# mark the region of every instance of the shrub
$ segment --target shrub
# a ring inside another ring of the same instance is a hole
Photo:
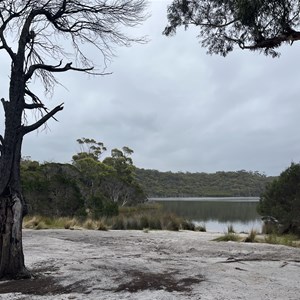
[[[267,186],[265,191],[260,198],[260,202],[258,206],[258,211],[261,215],[268,216],[272,217],[278,220],[281,225],[280,230],[281,233],[293,233],[300,234],[300,164],[292,163],[290,167],[280,174],[279,178],[275,179],[272,183]]]
[[[195,229],[195,224],[192,222],[188,220],[183,220],[181,223],[181,229],[184,230],[189,230],[194,231]]]
[[[87,219],[83,224],[83,226],[85,229],[89,229],[90,230],[95,229],[95,224],[91,219]]]
[[[166,216],[163,220],[163,229],[173,231],[179,231],[181,223],[178,217],[177,217],[173,215],[168,215],[170,216]]]
[[[270,234],[265,237],[265,242],[271,244],[276,244],[288,246],[293,247],[297,247],[298,245],[297,240],[297,236],[290,234],[280,235],[276,234],[272,233],[274,234]]]
[[[140,219],[140,227],[143,228],[149,228],[149,222],[148,218],[144,215],[142,215]]]
[[[100,220],[101,221],[97,221],[96,224],[96,229],[102,231],[107,231],[108,229],[104,222]]]
[[[252,229],[249,234],[245,239],[244,242],[252,243],[256,242],[256,237],[257,233],[256,230],[254,230]]]
[[[206,232],[206,225],[204,224],[200,225],[199,225],[195,227],[195,231]]]
[[[37,216],[32,216],[34,217],[27,216],[29,217],[24,218],[23,225],[23,227],[29,229],[33,229],[38,225],[42,218],[43,217]]]
[[[230,224],[229,226],[228,224],[227,231],[229,233],[235,233],[235,231],[232,224]]]
[[[124,230],[125,228],[123,217],[118,217],[120,216],[113,218],[112,221],[111,228],[114,230]]]
[[[103,208],[102,214],[105,216],[116,216],[120,213],[119,212],[118,204],[114,202],[108,201],[104,203]]]
[[[213,240],[216,241],[220,242],[223,241],[240,241],[241,239],[237,234],[228,232],[226,233],[222,236],[219,237]]]
[[[150,216],[148,220],[149,226],[150,229],[155,230],[161,230],[162,228],[162,223],[159,217],[155,216]]]

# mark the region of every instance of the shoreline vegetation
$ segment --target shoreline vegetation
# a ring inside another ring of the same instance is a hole
[[[138,205],[133,207],[119,207],[119,216],[103,217],[96,219],[88,218],[66,217],[50,217],[38,215],[28,216],[24,217],[23,226],[24,229],[44,230],[49,229],[89,230],[98,230],[102,231],[115,230],[140,230],[146,233],[152,230],[185,231],[191,231],[206,232],[206,228],[205,224],[197,226],[191,221],[173,214],[162,212],[160,203],[150,203]],[[282,235],[270,230],[266,233],[266,229],[263,225],[261,232],[255,231],[237,233],[232,225],[228,225],[227,232],[220,232],[220,236],[213,240],[220,242],[225,242],[229,241],[240,242],[277,244],[294,247],[300,247],[300,236],[289,234]]]
[[[180,201],[187,201],[212,202],[216,201],[217,202],[221,201],[230,202],[259,202],[260,197],[207,197],[203,196],[205,197],[148,197],[148,201],[175,201],[173,200]]]

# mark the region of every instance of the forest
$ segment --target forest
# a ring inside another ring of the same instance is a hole
[[[77,139],[81,151],[72,156],[72,164],[47,162],[40,163],[29,158],[23,158],[21,164],[22,187],[27,204],[27,208],[30,215],[38,214],[48,216],[72,216],[98,218],[102,216],[118,215],[118,206],[131,206],[145,202],[150,197],[197,197],[212,196],[216,197],[233,196],[259,196],[264,191],[265,187],[274,178],[255,172],[248,172],[244,170],[233,172],[218,172],[210,174],[204,173],[160,172],[156,170],[146,170],[135,167],[131,156],[133,152],[128,146],[121,149],[112,149],[110,155],[102,159],[103,153],[107,150],[103,143],[87,138]]]
[[[92,139],[83,138],[77,140],[80,146],[81,151],[73,156],[72,164],[66,164],[49,162],[41,163],[32,160],[28,158],[23,158],[21,164],[21,179],[24,196],[26,200],[28,213],[31,215],[38,214],[48,216],[72,216],[96,218],[103,216],[107,216],[118,215],[118,206],[133,205],[146,201],[146,196],[135,177],[135,169],[130,155],[134,152],[129,148],[124,146],[121,150],[116,148],[111,150],[111,154],[100,161],[100,157],[106,150],[103,144]]]
[[[214,173],[199,173],[179,172],[175,173],[169,172],[161,172],[154,170],[136,169],[137,178],[147,195],[151,197],[259,197],[264,190],[267,184],[272,181],[274,177],[267,176],[258,172],[247,171],[243,170],[227,172],[221,171]]]

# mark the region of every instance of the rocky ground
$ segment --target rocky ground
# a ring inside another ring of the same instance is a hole
[[[300,300],[300,249],[276,245],[211,241],[220,234],[215,233],[152,231],[147,233],[142,231],[113,231],[61,230],[24,230],[24,249],[27,265],[35,277],[29,280],[0,282],[0,299],[46,299],[109,299],[159,300],[176,299],[228,300],[243,299],[263,300],[286,299]]]

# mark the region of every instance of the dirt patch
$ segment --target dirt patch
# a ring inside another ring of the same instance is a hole
[[[30,295],[40,295],[38,296],[53,295],[68,294],[73,292],[84,293],[83,283],[82,281],[76,282],[67,286],[65,286],[58,284],[56,278],[51,277],[38,276],[40,277],[33,277],[32,279],[16,280],[1,282],[0,285],[0,294],[14,293],[18,293]]]
[[[200,282],[204,281],[204,276],[198,275],[197,277],[177,279],[176,278],[173,273],[146,273],[136,270],[134,271],[127,272],[127,275],[131,277],[131,281],[126,283],[120,284],[118,288],[114,291],[116,292],[125,291],[133,293],[144,290],[164,290],[168,292],[187,292],[191,291],[191,287],[195,284],[199,284]]]

